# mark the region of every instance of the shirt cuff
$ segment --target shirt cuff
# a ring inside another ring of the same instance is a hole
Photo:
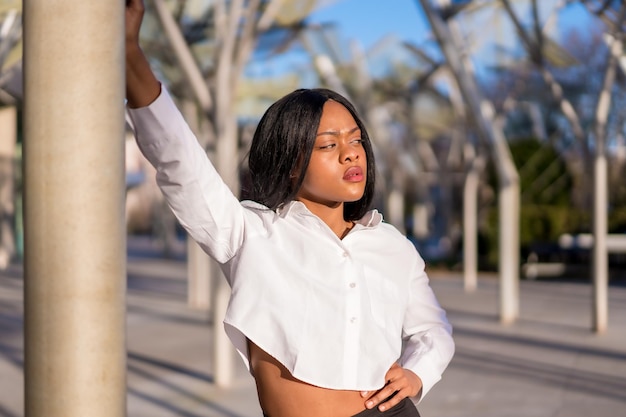
[[[422,389],[418,399],[418,403],[422,400],[435,384],[440,380],[443,373],[454,353],[454,343],[451,335],[445,328],[434,328],[424,333],[412,336],[406,343],[405,348],[400,361],[401,366],[414,372],[422,381]]]

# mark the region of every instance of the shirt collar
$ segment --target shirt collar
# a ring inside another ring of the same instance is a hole
[[[296,215],[300,214],[305,215],[314,216],[302,202],[294,200],[278,208],[276,211],[279,216],[283,218],[292,215]],[[382,214],[375,209],[369,211],[360,219],[355,222],[365,227],[369,227],[373,228],[378,226],[383,220]]]
[[[355,223],[360,224],[366,227],[371,227],[373,228],[378,226],[383,220],[383,215],[374,208],[366,213],[363,217]]]
[[[312,215],[312,214],[301,201],[293,200],[283,205],[276,210],[277,213],[280,217],[285,218],[291,214],[291,213],[296,214],[307,214]]]

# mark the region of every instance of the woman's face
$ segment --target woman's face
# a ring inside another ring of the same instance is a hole
[[[325,104],[319,125],[316,139],[304,180],[297,196],[297,200],[332,207],[336,207],[346,202],[353,202],[361,199],[364,193],[367,177],[367,161],[365,151],[362,145],[361,132],[351,113],[342,105],[329,99]]]

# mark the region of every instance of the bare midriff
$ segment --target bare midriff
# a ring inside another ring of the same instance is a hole
[[[365,399],[360,396],[360,391],[336,390],[323,388],[308,384],[293,377],[289,371],[274,358],[252,342],[248,341],[250,363],[256,383],[260,404],[265,414],[269,417],[349,417],[359,413],[365,409]]]

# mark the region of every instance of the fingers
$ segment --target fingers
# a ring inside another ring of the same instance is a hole
[[[136,13],[143,14],[145,8],[143,0],[126,0],[126,9],[127,13]]]
[[[139,32],[143,18],[145,8],[142,0],[126,0],[126,39],[127,43],[134,44],[138,43],[139,39]]]
[[[126,13],[132,15],[143,15],[145,8],[143,0],[126,0]]]
[[[379,391],[376,395],[371,397],[370,399],[366,401],[365,405],[367,409],[372,409],[378,405],[379,411],[384,411],[392,407],[398,403],[400,399],[396,399],[400,393],[397,393],[390,399],[389,397],[394,394],[394,391],[386,387]],[[387,402],[384,400],[388,398]]]
[[[405,398],[417,395],[421,389],[421,379],[411,371],[402,368],[395,363],[389,370],[386,375],[387,380],[387,384],[373,396],[367,400],[365,404],[366,408],[370,409],[377,406],[380,411],[388,410],[396,405]]]
[[[129,6],[135,8],[142,8],[144,7],[143,2],[143,0],[126,0],[126,4],[127,8]]]

